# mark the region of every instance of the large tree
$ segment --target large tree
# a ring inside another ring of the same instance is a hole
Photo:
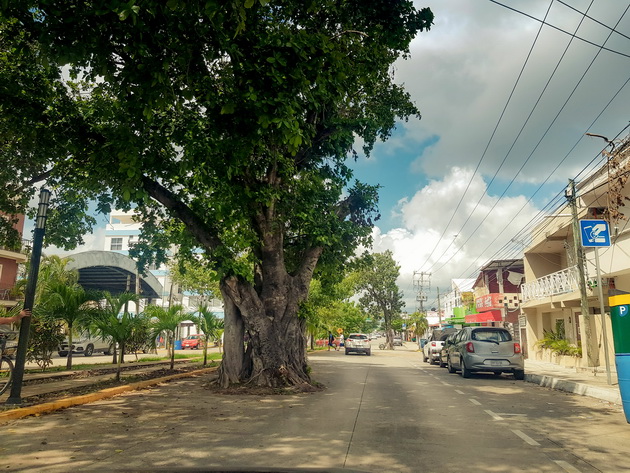
[[[386,334],[386,345],[387,349],[393,349],[393,321],[401,318],[401,311],[404,306],[403,295],[397,285],[400,269],[393,258],[393,253],[389,250],[383,253],[366,253],[359,258],[355,262],[357,268],[355,280],[357,291],[360,295],[359,302],[360,306],[374,317],[382,319]]]
[[[409,53],[409,44],[418,32],[429,28],[434,17],[429,9],[417,10],[409,0],[236,0],[229,2],[168,0],[14,0],[0,3],[2,56],[0,78],[19,85],[5,91],[13,98],[0,121],[3,155],[15,157],[7,163],[18,171],[17,195],[29,195],[35,182],[45,180],[58,199],[49,222],[50,241],[68,246],[76,243],[76,234],[94,222],[78,219],[87,198],[96,198],[101,211],[113,204],[123,208],[135,207],[143,222],[143,235],[134,252],[141,262],[163,259],[174,243],[183,257],[197,250],[196,259],[217,271],[225,306],[225,350],[220,383],[250,382],[261,385],[278,386],[310,382],[306,359],[303,320],[296,316],[317,265],[346,260],[358,244],[367,242],[376,212],[377,188],[353,181],[347,159],[359,157],[352,147],[358,137],[367,156],[377,140],[388,138],[397,121],[420,113],[402,86],[394,82],[393,62]],[[63,65],[76,83],[60,84]],[[18,210],[25,200],[10,203]],[[250,343],[242,344],[245,331]]]

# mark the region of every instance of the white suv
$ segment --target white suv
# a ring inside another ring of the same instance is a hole
[[[91,356],[93,353],[98,352],[108,355],[112,353],[114,349],[114,343],[107,339],[98,338],[87,333],[82,333],[73,337],[73,354],[81,354],[87,357]],[[60,344],[58,352],[59,356],[64,357],[68,356],[68,347],[69,341],[66,339]]]
[[[363,353],[369,356],[371,355],[371,348],[369,336],[365,334],[353,333],[349,335],[345,341],[345,354],[347,355],[352,352]]]

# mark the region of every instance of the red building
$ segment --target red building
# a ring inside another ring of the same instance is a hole
[[[515,334],[518,336],[518,328],[521,299],[521,285],[524,280],[524,267],[522,259],[511,259],[507,260],[494,260],[482,267],[473,287],[473,291],[477,313],[466,317],[466,322],[505,322],[513,324]]]
[[[27,261],[27,253],[30,246],[30,241],[22,240],[22,243],[16,247],[10,247],[0,240],[0,312],[17,305],[17,301],[11,291],[14,287],[16,283],[20,264]],[[23,214],[18,220],[14,227],[21,235],[23,234],[24,220]]]

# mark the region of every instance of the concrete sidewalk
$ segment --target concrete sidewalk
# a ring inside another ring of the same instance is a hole
[[[565,367],[551,363],[532,360],[527,359],[525,363],[525,381],[553,389],[587,396],[622,405],[615,366],[611,366],[611,384],[608,383],[605,367],[598,367],[597,369],[585,370]]]

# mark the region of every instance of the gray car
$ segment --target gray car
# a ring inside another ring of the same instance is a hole
[[[447,365],[449,372],[461,371],[462,377],[469,378],[475,372],[512,373],[517,380],[524,380],[524,362],[520,344],[514,341],[509,331],[503,328],[493,327],[465,327],[452,339],[448,340]]]

